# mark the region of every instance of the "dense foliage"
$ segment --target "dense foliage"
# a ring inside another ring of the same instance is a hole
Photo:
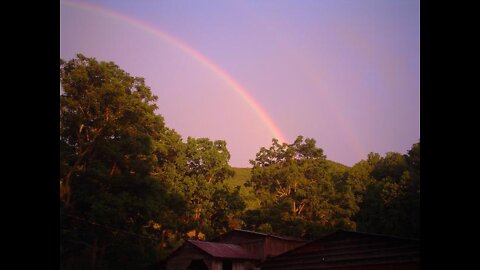
[[[189,138],[185,143],[179,134],[165,126],[163,118],[155,113],[157,99],[141,78],[132,77],[113,63],[99,62],[79,54],[76,59],[60,62],[61,93],[60,98],[60,167],[61,263],[63,269],[137,269],[153,262],[179,245],[180,240],[190,236],[195,238],[212,237],[240,224],[238,218],[245,205],[240,197],[238,189],[229,188],[222,182],[234,174],[228,163],[230,156],[224,141],[212,141],[206,138]]]
[[[186,239],[211,239],[234,228],[240,228],[312,239],[338,228],[415,237],[419,237],[420,143],[414,144],[408,154],[388,153],[383,157],[374,153],[350,168],[328,160],[314,139],[299,136],[292,144],[280,143],[274,138],[269,148],[262,147],[251,162],[252,168],[234,169],[229,166],[230,154],[225,141],[189,137],[185,140],[175,131],[165,126],[163,118],[155,112],[157,99],[142,78],[133,77],[111,62],[102,62],[80,55],[69,61],[60,60],[60,165],[61,269],[138,269],[162,259]]]
[[[351,191],[345,188],[342,181],[337,180],[337,170],[327,161],[322,149],[315,147],[315,140],[299,136],[293,144],[280,144],[274,139],[272,145],[269,149],[261,148],[255,159],[250,162],[253,166],[251,179],[245,184],[253,187],[255,193],[262,201],[260,209],[245,212],[249,229],[255,229],[302,237],[314,237],[323,231],[338,228],[354,229],[355,225],[351,219],[356,209]]]
[[[367,160],[359,162],[353,166],[348,175],[347,181],[355,191],[357,200],[360,210],[356,215],[356,219],[358,226],[358,230],[376,233],[399,235],[419,238],[420,226],[420,142],[412,146],[407,155],[403,155],[393,152],[386,153],[385,157],[381,157],[377,154],[370,154]]]

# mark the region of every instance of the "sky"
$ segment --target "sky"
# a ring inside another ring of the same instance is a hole
[[[288,0],[244,0],[240,1],[200,0],[82,0],[61,0],[60,5],[60,58],[67,60],[74,58],[77,53],[103,61],[113,61],[132,76],[143,77],[153,93],[158,96],[158,113],[164,117],[167,127],[174,129],[184,137],[207,137],[213,140],[225,140],[231,155],[230,165],[237,167],[250,167],[249,162],[262,147],[269,147],[273,137],[291,144],[298,135],[314,139],[328,159],[352,166],[373,151],[382,155],[390,151],[405,153],[420,139],[420,0],[349,0]]]

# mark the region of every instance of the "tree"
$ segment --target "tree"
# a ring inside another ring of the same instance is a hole
[[[291,207],[291,213],[293,216],[302,215],[302,212],[307,203],[307,191],[311,187],[310,182],[316,182],[325,177],[325,168],[326,164],[323,150],[315,147],[315,141],[312,139],[308,139],[303,142],[303,137],[299,136],[292,145],[288,145],[284,142],[281,146],[276,139],[272,140],[272,146],[268,149],[262,147],[254,160],[249,161],[253,165],[251,178],[247,183],[254,188],[258,196],[262,197],[265,207],[270,203],[281,200],[288,200]]]
[[[71,180],[74,175],[88,168],[92,163],[101,158],[104,165],[111,175],[119,171],[126,173],[133,172],[138,174],[147,175],[153,164],[150,159],[152,148],[152,138],[157,138],[164,127],[163,117],[154,114],[156,97],[144,83],[144,78],[132,77],[127,73],[111,62],[98,62],[94,59],[78,54],[76,59],[67,62],[60,60],[60,76],[63,92],[60,97],[60,140],[62,163],[61,180],[60,178],[62,201],[66,207],[70,207],[71,193]]]
[[[411,237],[419,237],[420,183],[419,165],[420,163],[420,142],[412,146],[407,155],[403,155],[399,153],[391,152],[386,153],[385,157],[381,157],[377,154],[370,154],[367,161],[360,161],[350,170],[348,178],[351,185],[355,190],[356,199],[360,206],[360,210],[355,218],[360,230],[376,233],[390,234]]]
[[[219,140],[212,141],[207,138],[196,138],[188,137],[187,142],[177,149],[175,161],[175,165],[168,165],[171,174],[175,174],[175,177],[164,177],[169,180],[172,191],[182,196],[187,202],[187,209],[183,224],[178,228],[184,233],[196,239],[202,238],[201,235],[211,238],[228,229],[229,224],[233,226],[234,221],[239,222],[240,211],[244,209],[245,205],[237,190],[232,191],[227,188],[224,181],[234,175],[234,172],[228,163],[230,158],[230,154],[225,141]],[[161,175],[165,175],[165,170]]]
[[[171,192],[168,186],[154,177],[154,173],[164,169],[157,169],[172,151],[165,142],[171,132],[164,126],[163,117],[155,114],[156,98],[145,84],[143,78],[133,77],[111,62],[99,62],[93,58],[88,58],[80,54],[76,58],[69,61],[60,60],[60,75],[62,91],[60,98],[60,207],[62,219],[61,241],[62,268],[76,267],[96,269],[116,268],[137,269],[144,264],[155,260],[155,244],[159,235],[158,228],[172,220],[178,219],[184,210],[184,203],[181,197]],[[86,258],[72,263],[77,258]]]
[[[232,229],[240,229],[244,223],[241,218],[242,212],[246,207],[246,204],[240,195],[240,187],[238,186],[231,191],[226,185],[222,183],[223,184],[217,184],[211,199],[213,203],[213,206],[209,215],[211,218],[210,223],[216,237],[217,236],[225,233]]]
[[[371,153],[367,155],[367,160],[362,160],[354,165],[346,174],[346,183],[351,189],[354,195],[357,205],[362,203],[368,186],[374,182],[375,182],[375,178],[371,175],[374,168],[381,158],[378,153]]]
[[[256,194],[262,201],[260,214],[255,211],[246,212],[257,217],[268,217],[264,220],[257,218],[257,223],[249,226],[269,228],[269,224],[274,231],[301,236],[313,236],[312,232],[316,226],[326,229],[355,226],[349,218],[353,213],[348,209],[354,205],[349,202],[343,203],[349,197],[339,192],[342,187],[342,182],[336,181],[337,171],[332,167],[332,163],[328,163],[322,149],[315,147],[315,140],[298,136],[292,145],[284,143],[280,145],[276,139],[272,139],[272,146],[268,149],[262,147],[256,155],[256,159],[249,162],[253,165],[251,178],[245,185],[253,187]],[[246,220],[254,221],[247,216]],[[348,189],[341,190],[348,193]]]

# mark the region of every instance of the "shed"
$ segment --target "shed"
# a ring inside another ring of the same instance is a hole
[[[238,245],[254,254],[258,255],[262,261],[266,260],[267,258],[276,256],[280,254],[305,244],[307,241],[298,238],[281,236],[270,234],[238,229],[235,229],[214,239],[214,242],[229,243]]]
[[[419,241],[415,239],[404,238],[392,236],[355,232],[340,230],[314,241],[270,259],[260,265],[262,270],[279,269],[290,269],[294,270],[313,269],[358,270],[407,270],[420,269],[420,260]]]
[[[192,269],[219,270],[258,270],[255,265],[259,264],[260,258],[257,254],[252,253],[238,245],[203,241],[187,240],[183,245],[169,256],[167,260],[167,270],[188,270]]]

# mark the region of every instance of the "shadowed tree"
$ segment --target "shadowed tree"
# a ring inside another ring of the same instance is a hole
[[[61,198],[65,207],[69,207],[71,200],[71,179],[88,169],[97,160],[102,159],[103,169],[107,170],[109,175],[113,175],[117,172],[146,175],[152,167],[152,141],[158,138],[164,127],[163,117],[154,114],[156,97],[144,83],[144,79],[133,77],[111,62],[99,62],[92,58],[88,58],[80,54],[76,58],[67,62],[60,60],[60,76],[63,92],[60,97],[60,141],[62,162],[61,163]]]
[[[67,269],[71,268],[108,269],[113,268],[136,269],[149,262],[155,260],[155,247],[159,233],[158,229],[173,220],[177,220],[186,209],[182,198],[171,192],[166,182],[158,181],[154,176],[155,171],[162,171],[163,161],[168,158],[169,144],[165,142],[169,131],[164,126],[163,117],[154,114],[156,97],[144,83],[142,78],[133,77],[111,62],[99,62],[93,58],[88,58],[80,54],[76,58],[69,61],[60,60],[60,75],[62,91],[60,97],[60,174],[61,247],[62,268]],[[87,258],[79,261],[74,258]]]
[[[420,209],[420,176],[419,172],[420,156],[420,142],[412,146],[407,155],[391,152],[387,153],[385,157],[381,157],[377,154],[369,154],[367,161],[362,161],[358,163],[350,170],[348,178],[350,183],[355,190],[356,199],[360,206],[360,210],[355,218],[358,224],[359,230],[376,233],[390,234],[411,237],[419,237]]]

